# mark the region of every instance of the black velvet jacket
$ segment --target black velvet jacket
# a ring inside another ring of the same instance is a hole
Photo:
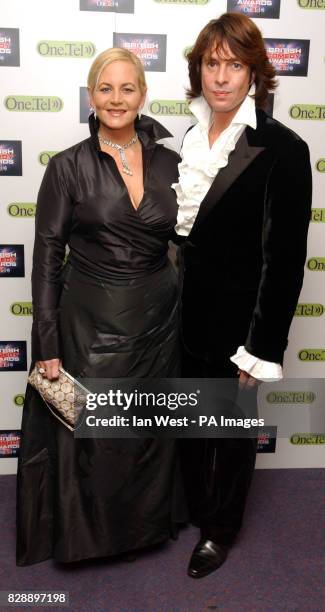
[[[171,184],[177,180],[178,154],[155,141],[172,136],[160,123],[144,115],[134,123],[142,145],[144,182],[144,196],[136,212],[132,206],[127,189],[112,156],[101,150],[98,141],[98,122],[90,115],[90,137],[53,157],[46,170],[38,196],[33,259],[32,285],[33,305],[32,360],[43,360],[61,357],[59,321],[59,303],[64,272],[62,267],[66,245],[70,248],[69,258],[70,264],[83,273],[112,281],[117,281],[144,276],[162,267],[167,259],[168,242],[176,222],[177,211],[176,196]]]
[[[213,363],[223,358],[228,359],[241,344],[253,355],[267,361],[282,363],[290,325],[302,286],[311,203],[311,170],[307,145],[298,135],[260,110],[257,110],[257,130],[247,127],[230,156],[228,165],[219,172],[202,203],[189,236],[181,246],[184,271],[182,321],[184,344],[193,354]]]

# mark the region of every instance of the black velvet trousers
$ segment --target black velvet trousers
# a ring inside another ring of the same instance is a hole
[[[246,500],[255,465],[257,440],[251,437],[219,438],[201,438],[180,440],[181,458],[183,473],[191,520],[196,525],[200,527],[203,538],[212,540],[220,544],[230,546],[234,541],[242,523]],[[182,374],[184,378],[229,378],[237,377],[237,367],[226,358],[212,364],[192,356],[184,349],[183,354],[183,370]],[[257,390],[243,392],[247,394],[246,401],[251,405],[250,414],[257,415]]]

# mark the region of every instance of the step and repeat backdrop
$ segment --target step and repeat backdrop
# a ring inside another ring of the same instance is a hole
[[[185,54],[206,22],[228,11],[241,12],[253,18],[262,31],[268,54],[278,73],[279,88],[269,100],[269,113],[301,135],[309,144],[313,169],[314,191],[304,285],[291,329],[285,360],[285,381],[260,388],[260,409],[267,417],[268,427],[260,431],[257,467],[325,467],[325,421],[323,379],[325,372],[325,205],[324,199],[325,174],[325,38],[325,0],[55,0],[2,0],[0,17],[0,72],[1,86],[0,109],[0,312],[0,473],[15,473],[19,450],[20,427],[27,373],[30,363],[30,336],[32,313],[30,282],[37,192],[48,160],[58,152],[88,137],[87,119],[89,111],[86,83],[89,68],[96,54],[112,46],[126,47],[140,57],[146,70],[148,90],[145,112],[162,122],[175,137],[166,141],[167,146],[179,151],[184,133],[193,120],[183,92],[188,83]],[[281,292],[278,293],[279,312],[273,312],[276,318],[281,311]],[[296,224],[292,218],[292,232]]]

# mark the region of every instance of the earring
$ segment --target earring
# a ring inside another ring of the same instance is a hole
[[[96,111],[95,107],[91,106],[90,107],[90,113],[93,113],[94,115],[94,119],[96,120],[97,118]]]
[[[139,108],[138,113],[138,118],[140,121],[141,118],[141,113],[142,115],[141,110],[141,108]]]

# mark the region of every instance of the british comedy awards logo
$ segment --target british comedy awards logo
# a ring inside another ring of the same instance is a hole
[[[146,71],[151,71],[164,72],[166,69],[166,54],[167,36],[164,34],[146,34],[120,33],[114,32],[113,37],[113,46],[124,48],[132,52],[141,60]]]
[[[0,66],[20,66],[19,34],[19,29],[13,28],[0,28]]]
[[[0,372],[19,371],[27,371],[27,358],[26,341],[0,341]]]
[[[0,430],[0,458],[18,457],[20,444],[21,434],[21,430]]]
[[[25,273],[24,258],[24,245],[20,244],[13,245],[3,244],[0,247],[0,278],[17,277],[24,277]]]
[[[279,75],[284,76],[308,76],[308,67],[310,40],[273,39],[267,38],[264,40],[267,53],[269,59]]]
[[[80,11],[101,11],[106,12],[129,13],[134,13],[134,0],[80,0]]]
[[[281,0],[228,0],[227,5],[227,12],[239,12],[244,14],[249,17],[256,18],[274,18],[278,19],[280,14],[280,8]]]
[[[22,141],[4,140],[0,140],[0,176],[22,176]]]
[[[277,426],[266,426],[259,430],[258,434],[257,445],[257,453],[275,453],[276,447],[277,430]]]

